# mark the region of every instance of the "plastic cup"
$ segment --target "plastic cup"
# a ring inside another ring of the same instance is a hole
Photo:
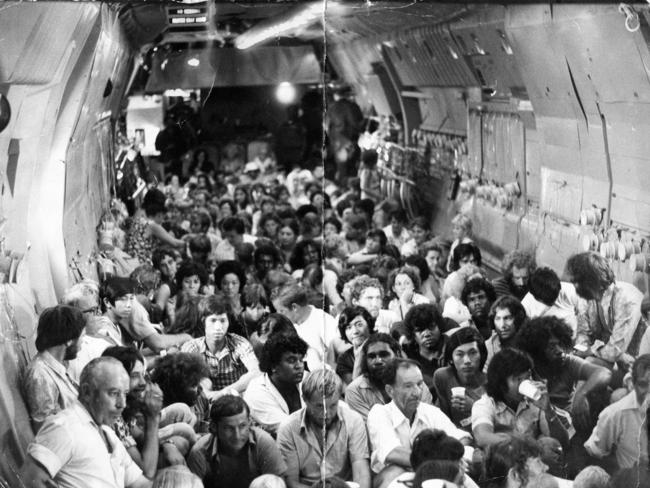
[[[465,387],[459,386],[457,387],[452,387],[451,389],[452,397],[464,397],[465,395],[465,391],[466,391]]]
[[[525,380],[520,383],[518,390],[520,394],[534,401],[536,401],[540,399],[542,395],[541,391],[535,385],[531,380]]]

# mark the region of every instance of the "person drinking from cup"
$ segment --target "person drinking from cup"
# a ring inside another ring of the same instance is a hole
[[[558,416],[550,402],[546,383],[539,381],[534,381],[532,376],[533,362],[527,354],[515,349],[504,349],[496,354],[488,368],[487,375],[486,392],[472,407],[471,422],[473,434],[477,447],[486,448],[508,438],[514,434],[529,436],[535,438],[550,437],[556,440],[546,442],[551,451],[560,452],[559,445],[566,447],[569,439],[567,429]]]

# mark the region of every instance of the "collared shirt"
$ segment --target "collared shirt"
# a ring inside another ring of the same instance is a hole
[[[226,457],[218,452],[218,443],[214,435],[210,434],[201,437],[193,446],[188,456],[187,461],[189,469],[203,480],[206,487],[213,486],[227,486],[231,488],[237,488],[241,486],[247,487],[254,478],[263,474],[273,474],[282,477],[286,471],[286,465],[272,437],[261,429],[251,426],[248,444],[244,447],[245,451],[243,455],[248,465],[248,469],[243,472],[228,472],[228,464],[224,462]],[[225,479],[232,480],[237,479],[236,486],[224,483]]]
[[[502,349],[500,339],[498,335],[495,330],[485,342],[487,353],[485,364],[483,370],[484,373],[487,373],[487,369],[489,364],[496,353]]]
[[[577,327],[577,318],[576,314],[581,305],[584,300],[578,296],[572,283],[565,282],[561,282],[561,289],[557,299],[551,307],[535,299],[535,298],[530,292],[525,295],[521,302],[525,309],[528,317],[533,318],[544,316],[551,316],[563,319],[572,328],[573,337],[576,337]]]
[[[515,433],[536,438],[542,435],[550,436],[550,432],[544,412],[537,407],[525,401],[520,402],[515,412],[504,403],[500,401],[496,401],[491,397],[485,394],[475,402],[472,408],[472,429],[483,424],[492,426],[495,433],[503,432],[508,433]]]
[[[334,318],[329,314],[310,305],[310,312],[306,319],[300,324],[293,324],[298,334],[309,346],[305,359],[310,372],[322,368],[323,361],[328,359],[333,346],[333,342],[338,335],[338,327]]]
[[[280,424],[287,419],[291,413],[285,399],[272,382],[268,374],[267,373],[252,379],[244,393],[243,397],[250,409],[251,418],[260,425],[269,428],[268,430],[275,432]],[[301,408],[305,405],[300,395]]]
[[[236,382],[239,378],[249,371],[258,369],[258,360],[249,342],[245,339],[235,334],[227,333],[225,337],[225,344],[223,348],[215,354],[210,351],[207,345],[205,337],[196,338],[182,345],[181,352],[197,353],[203,356],[210,370],[210,378],[212,382],[213,391],[220,390],[229,386]]]
[[[352,480],[352,464],[359,460],[369,460],[368,440],[365,426],[361,417],[340,401],[337,413],[337,419],[328,430],[324,450],[317,438],[321,433],[319,428],[318,433],[314,432],[314,428],[307,425],[305,408],[295,412],[278,429],[277,443],[287,466],[287,478],[310,486],[322,477],[337,476],[345,480]]]
[[[47,351],[42,351],[36,355],[25,371],[22,384],[25,398],[31,418],[34,422],[43,422],[48,416],[53,415],[66,408],[78,402],[78,385],[66,372],[66,367],[58,361]]]
[[[472,438],[469,433],[457,428],[449,418],[437,407],[420,402],[417,408],[413,422],[411,423],[393,401],[385,405],[376,405],[369,411],[367,425],[372,449],[371,466],[374,472],[379,473],[385,466],[386,456],[397,447],[411,448],[414,438],[424,429],[438,429],[459,440],[465,438]]]
[[[83,405],[78,403],[48,419],[38,433],[33,443],[28,446],[28,454],[44,468],[60,488],[121,488],[130,486],[143,476],[140,469],[131,458],[123,445],[108,426],[98,426]]]
[[[614,452],[618,465],[622,469],[629,468],[636,464],[641,465],[648,465],[648,446],[646,414],[637,401],[636,392],[633,391],[618,401],[608,406],[600,413],[597,424],[588,440],[584,444],[587,451],[592,455],[598,458],[602,458]]]
[[[577,331],[576,344],[591,347],[595,356],[612,363],[616,361],[621,354],[628,352],[636,357],[636,351],[628,351],[632,348],[638,348],[639,344],[632,344],[641,319],[641,303],[644,295],[632,284],[617,281],[609,286],[599,301],[594,300],[584,301],[577,313]]]
[[[368,379],[366,375],[361,375],[356,378],[346,387],[345,396],[345,400],[349,407],[361,415],[364,421],[366,421],[370,410],[375,405],[384,405],[385,401],[381,393]],[[432,394],[428,388],[422,388],[421,402],[431,404],[432,402]]]

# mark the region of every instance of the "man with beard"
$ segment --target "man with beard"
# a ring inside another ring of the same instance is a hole
[[[586,252],[572,255],[566,263],[566,271],[575,287],[576,293],[586,301],[579,309],[577,315],[578,322],[576,341],[576,354],[585,358],[590,357],[591,361],[612,369],[616,362],[623,371],[630,368],[638,351],[641,338],[647,326],[641,312],[643,293],[630,283],[616,280],[614,273],[606,259],[596,252]]]
[[[366,309],[375,321],[375,331],[389,334],[394,323],[400,320],[396,314],[390,310],[382,309],[383,299],[383,287],[377,278],[373,278],[364,274],[350,280],[345,286],[349,288],[350,300],[353,305],[357,305]]]
[[[351,408],[362,416],[365,421],[371,408],[375,405],[383,405],[390,402],[390,397],[384,388],[383,375],[388,364],[401,354],[399,345],[389,334],[377,333],[370,336],[363,345],[356,361],[361,363],[361,374],[348,385],[345,391],[345,401]],[[428,388],[422,388],[420,400],[425,403],[432,403],[432,397]]]
[[[73,404],[47,420],[27,450],[28,456],[19,476],[26,487],[47,487],[72,488],[83,486],[98,488],[149,488],[153,483],[144,476],[141,470],[131,458],[110,427],[120,416],[126,404],[126,396],[129,389],[129,377],[120,362],[113,358],[101,357],[93,360],[84,368],[80,377],[79,402]]]
[[[605,367],[598,366],[567,352],[573,348],[571,328],[560,318],[550,316],[536,318],[523,325],[516,337],[516,346],[530,355],[533,360],[535,373],[546,381],[551,404],[571,413],[574,425],[583,433],[588,432],[593,427],[597,412],[604,407],[603,399],[607,398],[606,390],[612,376],[611,372]]]
[[[536,268],[535,256],[532,253],[520,250],[515,250],[504,256],[503,265],[504,275],[492,281],[497,297],[511,295],[515,297],[521,301],[528,291],[528,282],[531,275]]]
[[[183,422],[194,426],[197,421],[207,420],[209,414],[208,400],[201,387],[202,381],[209,377],[210,370],[202,356],[194,353],[181,352],[166,355],[158,359],[151,373],[151,381],[159,386],[163,393],[163,415],[169,411],[169,421],[163,416],[160,422],[171,423]],[[171,408],[179,404],[183,404],[192,408],[194,414],[189,419],[184,408]],[[199,432],[200,424],[195,427]]]
[[[476,277],[469,280],[466,284],[461,294],[461,302],[468,308],[471,318],[467,321],[467,325],[474,326],[486,340],[491,336],[491,328],[489,320],[489,311],[496,298],[495,290],[491,283],[485,279],[480,277]]]
[[[438,429],[457,439],[467,446],[471,443],[472,437],[468,432],[458,429],[448,417],[437,407],[421,402],[421,391],[426,388],[418,362],[408,359],[394,359],[384,371],[385,390],[392,401],[385,405],[375,405],[368,414],[367,424],[372,451],[371,460],[372,469],[377,474],[373,485],[379,488],[387,486],[391,481],[411,467],[410,458],[413,439],[424,429]],[[468,449],[466,457],[472,458]]]
[[[484,342],[487,350],[487,358],[483,371],[487,373],[487,368],[493,356],[502,349],[513,346],[517,332],[527,319],[526,312],[522,304],[515,297],[507,295],[499,297],[490,308],[489,319],[493,332],[489,339]]]
[[[277,428],[293,412],[302,408],[303,404],[299,388],[304,372],[304,361],[308,346],[298,335],[289,335],[279,334],[269,338],[263,346],[260,364],[260,369],[265,374],[252,379],[244,395],[244,399],[251,410],[251,416],[255,422],[273,435],[277,432]]]
[[[35,434],[49,415],[53,415],[66,408],[77,403],[78,393],[78,384],[66,373],[67,361],[76,358],[78,350],[78,341],[86,322],[82,312],[77,308],[64,305],[59,305],[44,310],[39,318],[35,345],[38,352],[26,369],[22,382],[24,398],[28,408]]]
[[[278,431],[277,442],[287,467],[287,484],[289,488],[308,488],[322,478],[336,476],[346,481],[353,481],[361,488],[371,488],[371,475],[369,465],[368,440],[365,426],[361,416],[340,401],[342,381],[332,369],[319,369],[308,374],[301,386],[305,407],[291,414],[288,420],[281,425]]]

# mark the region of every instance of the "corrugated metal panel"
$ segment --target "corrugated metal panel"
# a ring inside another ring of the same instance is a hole
[[[515,94],[520,97],[527,91],[515,60],[514,51],[504,25],[504,12],[501,8],[497,8],[488,15],[484,12],[480,13],[474,18],[451,24],[451,32],[467,62],[473,70],[481,85],[494,88],[497,96],[503,97]]]
[[[429,86],[450,87],[477,86],[478,82],[471,70],[462,57],[453,58],[452,50],[455,54],[459,50],[445,26],[428,26],[402,32],[387,40],[388,47],[387,52],[398,73],[403,84],[407,86]]]

